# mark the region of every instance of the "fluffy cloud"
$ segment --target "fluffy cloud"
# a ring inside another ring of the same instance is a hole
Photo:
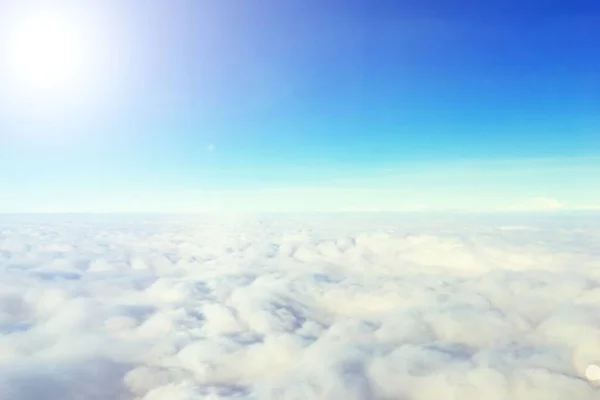
[[[395,216],[374,214],[280,215],[232,219],[189,217],[170,220],[156,217],[0,217],[0,399],[137,399],[141,400],[232,399],[451,399],[470,400],[597,399],[600,394],[596,364],[600,365],[600,273],[598,217],[501,217]]]

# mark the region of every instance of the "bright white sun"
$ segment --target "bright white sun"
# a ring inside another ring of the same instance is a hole
[[[8,60],[11,66],[13,77],[18,80],[19,84],[34,90],[43,90],[59,91],[72,85],[83,72],[86,59],[86,49],[83,30],[78,27],[76,23],[61,16],[50,13],[31,16],[15,26],[9,38],[9,49]]]

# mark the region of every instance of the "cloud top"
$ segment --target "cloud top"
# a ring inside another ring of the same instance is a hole
[[[153,400],[170,399],[373,399],[404,398],[413,400],[448,399],[597,399],[599,394],[600,336],[600,264],[597,251],[598,221],[580,218],[501,217],[398,217],[373,214],[320,215],[242,216],[238,219],[131,217],[114,220],[90,217],[0,217],[0,398],[13,399],[115,398]]]

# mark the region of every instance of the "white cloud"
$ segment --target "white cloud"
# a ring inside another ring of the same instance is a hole
[[[553,198],[548,198],[542,197],[534,199],[530,204],[530,207],[535,210],[539,209],[540,210],[559,210],[567,207],[558,200]]]
[[[597,373],[600,362],[600,261],[597,248],[599,217],[464,217],[412,215],[402,216],[367,214],[282,215],[228,219],[192,216],[169,220],[158,217],[0,217],[0,399],[55,400],[67,398],[160,400],[165,399],[367,399],[404,398],[413,400],[448,399],[465,400],[598,399],[600,388]]]
[[[538,211],[547,212],[565,210],[568,208],[567,205],[558,200],[554,198],[544,197],[536,197],[523,202],[514,206],[508,208],[508,211],[531,211],[535,212]]]

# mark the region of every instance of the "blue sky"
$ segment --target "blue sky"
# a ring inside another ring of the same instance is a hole
[[[111,0],[94,5],[63,2],[55,7],[91,20],[95,34],[109,39],[96,52],[101,64],[69,98],[15,96],[6,77],[0,80],[0,211],[173,211],[238,210],[251,211],[439,210],[491,211],[533,209],[545,210],[600,208],[600,189],[596,188],[600,169],[600,6],[590,2],[486,2],[348,1],[303,2],[255,1],[194,1],[152,2]]]

